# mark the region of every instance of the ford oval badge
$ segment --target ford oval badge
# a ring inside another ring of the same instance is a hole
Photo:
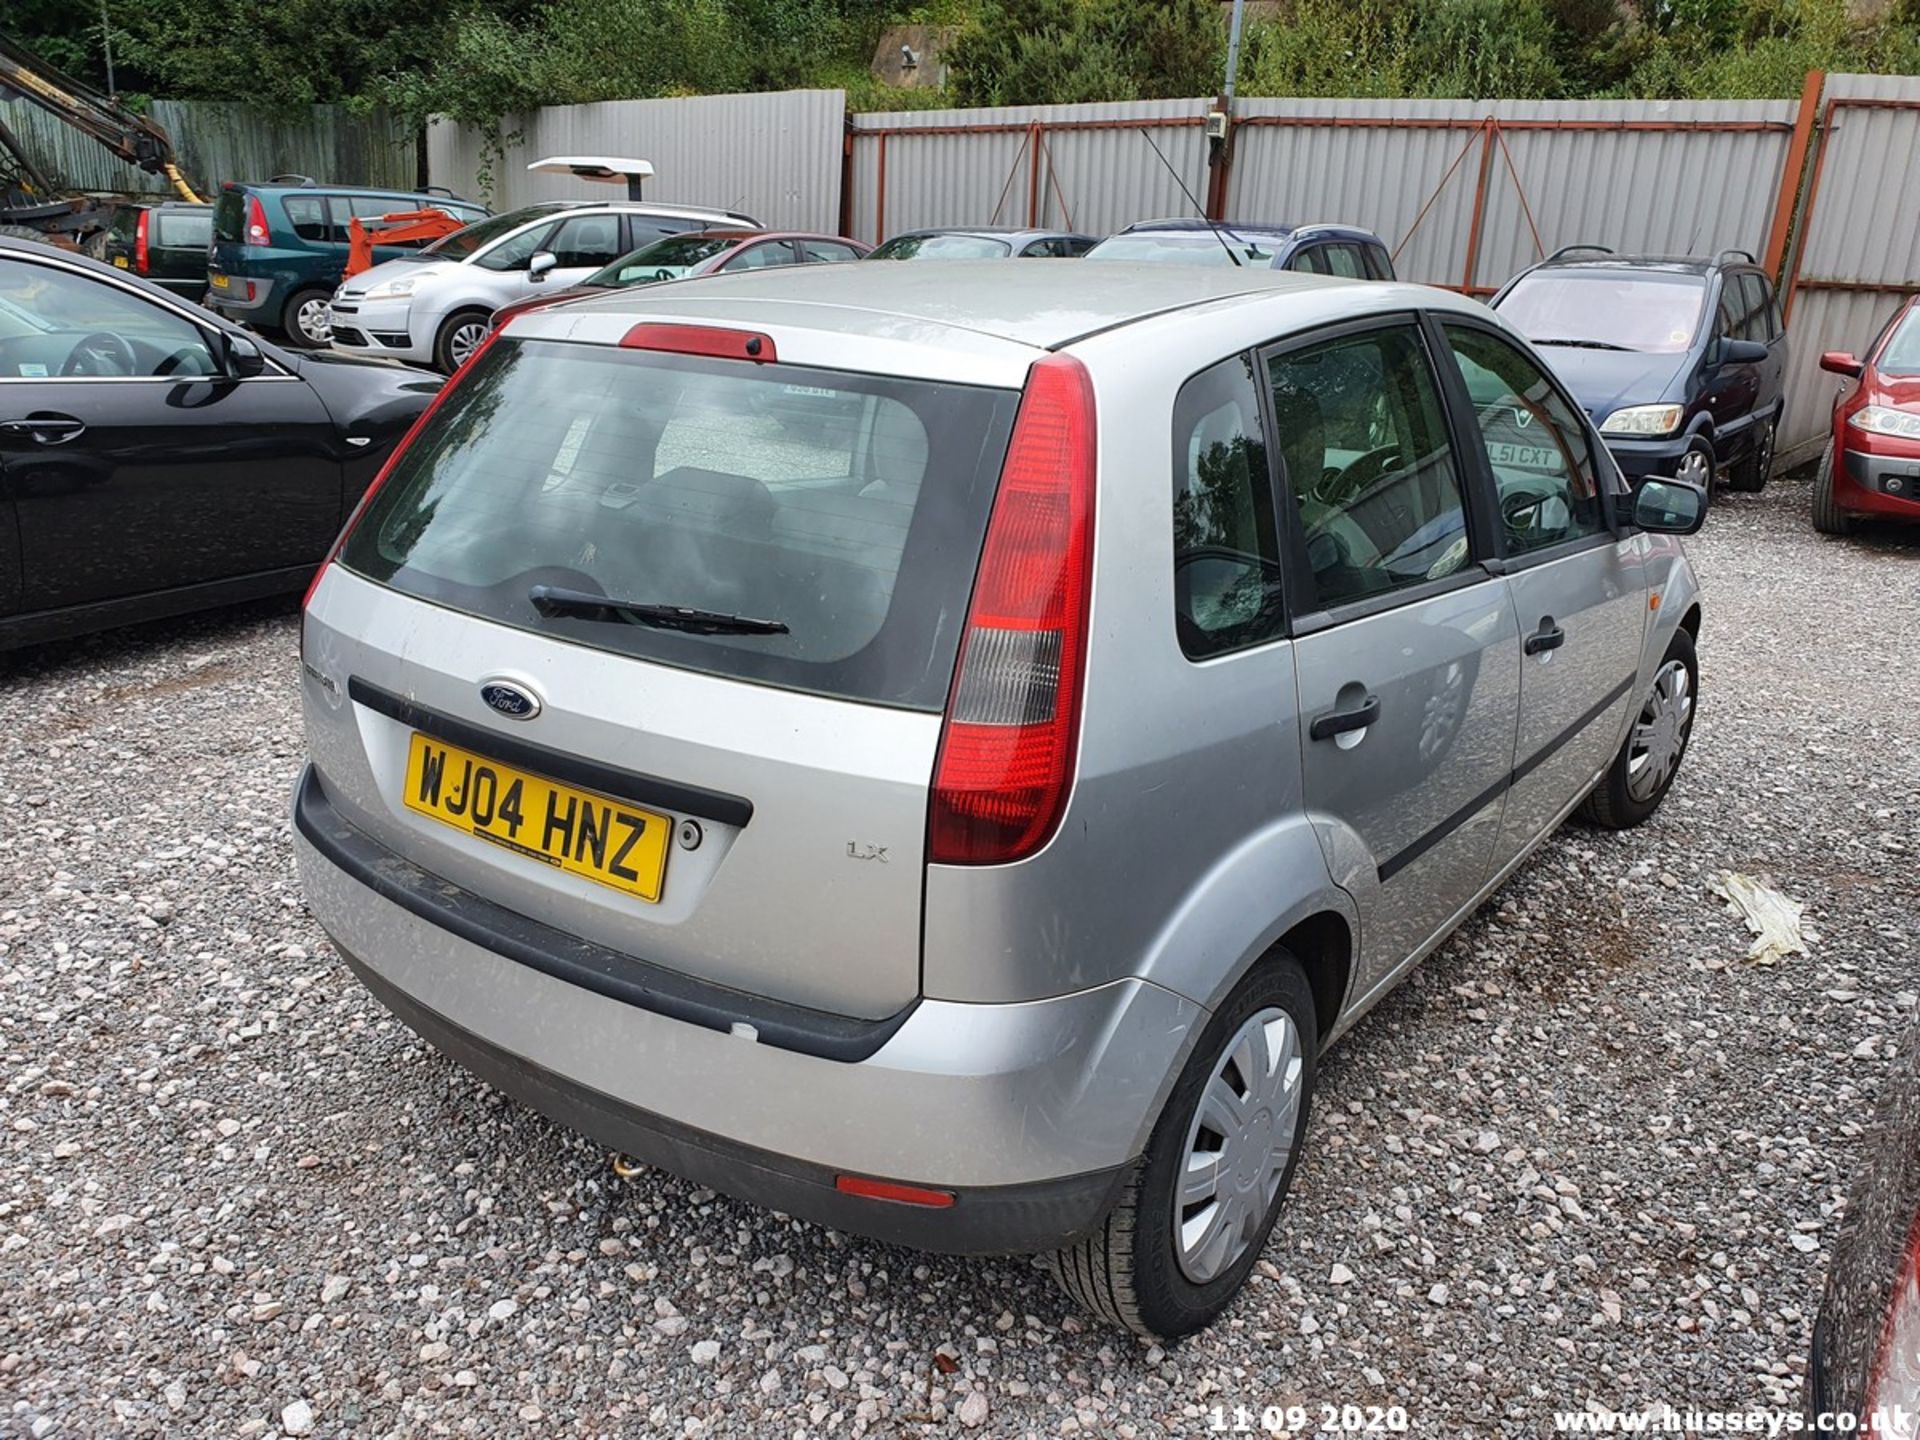
[[[531,720],[541,711],[541,703],[538,698],[522,686],[503,680],[493,680],[482,685],[480,692],[482,700],[496,712],[515,720]]]

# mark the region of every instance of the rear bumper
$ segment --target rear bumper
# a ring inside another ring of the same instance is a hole
[[[295,799],[295,849],[309,907],[371,991],[414,1031],[497,1088],[606,1145],[719,1190],[849,1232],[952,1253],[1017,1253],[1055,1248],[1088,1231],[1111,1207],[1129,1163],[1142,1147],[1201,1007],[1144,981],[1129,980],[1047,1000],[1005,1006],[921,1000],[907,1015],[891,1028],[863,1060],[835,1059],[729,1033],[724,1015],[682,1018],[571,982],[484,942],[472,924],[453,929],[407,901],[410,887],[483,923],[496,908],[386,852],[376,867],[387,883],[372,888],[341,844],[374,845],[339,819],[309,769]],[[956,1204],[939,1210],[843,1195],[833,1184],[844,1173],[953,1191]],[[771,1002],[727,991],[749,1016]]]
[[[270,312],[277,290],[276,281],[229,273],[227,289],[214,288],[209,275],[207,291],[209,308],[227,318],[237,321],[255,320]]]

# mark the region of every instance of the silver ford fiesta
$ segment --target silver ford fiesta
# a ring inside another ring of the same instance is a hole
[[[372,488],[307,599],[302,643],[309,760],[293,803],[299,865],[310,907],[374,995],[434,1045],[511,1095],[635,1158],[803,1218],[892,1242],[950,1252],[1043,1252],[1072,1296],[1115,1325],[1172,1338],[1218,1317],[1259,1257],[1306,1135],[1318,1057],[1575,810],[1613,828],[1645,821],[1672,785],[1695,721],[1700,601],[1678,538],[1700,522],[1699,490],[1654,479],[1630,494],[1590,424],[1527,345],[1481,305],[1430,289],[1255,270],[947,264],[760,271],[567,304],[512,320],[460,372]]]

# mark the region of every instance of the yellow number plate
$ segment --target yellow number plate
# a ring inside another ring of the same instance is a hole
[[[411,737],[403,799],[408,808],[541,863],[580,875],[653,903],[660,899],[672,822],[668,817],[617,800],[549,781],[416,732]]]
[[[215,274],[210,277],[211,286],[216,289],[225,290],[231,285],[230,277],[224,274]]]
[[[115,256],[112,262],[115,267],[125,269],[129,268],[129,263],[126,257],[122,256]]]

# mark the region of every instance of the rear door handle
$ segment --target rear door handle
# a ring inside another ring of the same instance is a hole
[[[1531,655],[1552,651],[1565,643],[1566,632],[1552,621],[1552,616],[1542,618],[1539,628],[1524,641],[1524,654]]]
[[[78,437],[86,430],[85,423],[75,417],[60,415],[40,415],[0,422],[0,433],[11,437],[30,438],[40,444],[59,444]]]
[[[1329,711],[1314,717],[1309,726],[1310,739],[1317,741],[1329,739],[1344,733],[1364,729],[1376,723],[1381,713],[1381,705],[1377,695],[1368,694],[1359,706],[1351,709]]]

